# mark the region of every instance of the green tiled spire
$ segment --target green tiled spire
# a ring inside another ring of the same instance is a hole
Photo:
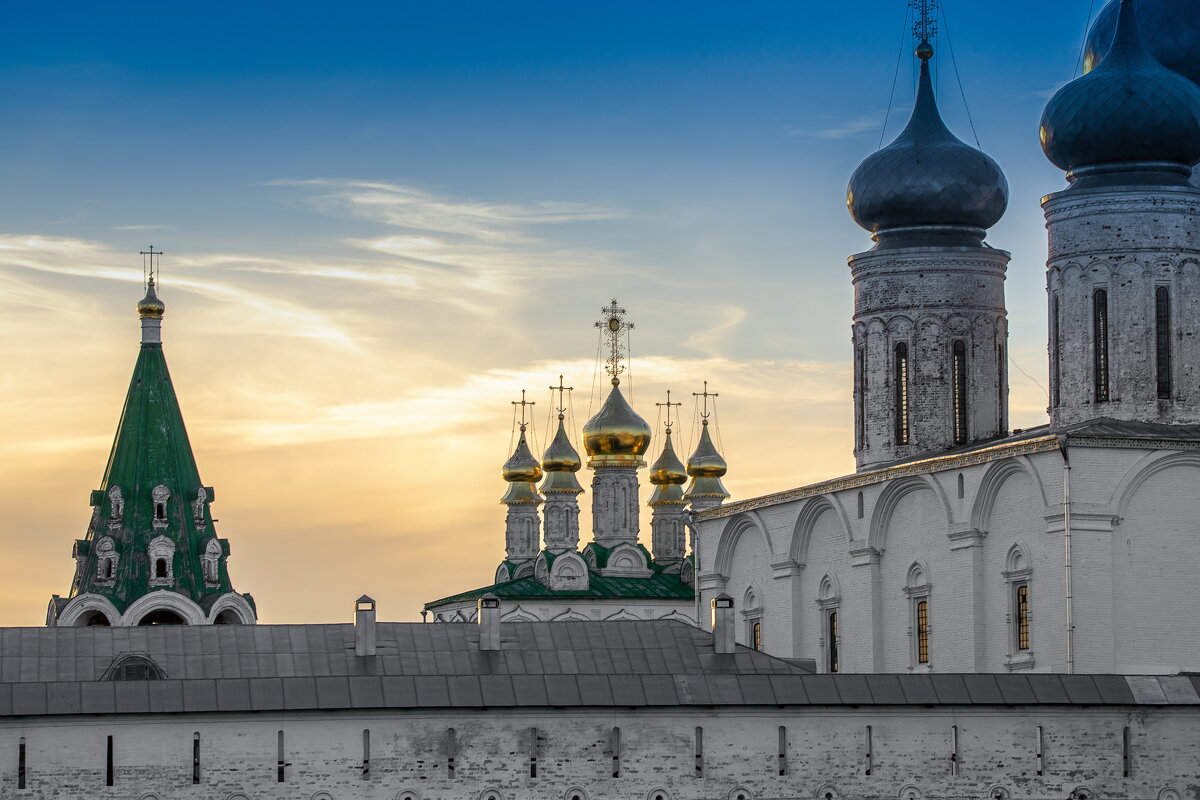
[[[154,593],[164,611],[153,620],[174,621],[172,615],[186,619],[185,611],[192,611],[192,623],[208,613],[219,599],[233,592],[226,566],[229,549],[227,540],[217,538],[210,509],[215,493],[201,481],[164,354],[159,332],[164,309],[151,278],[146,298],[137,305],[142,324],[141,345],[100,489],[92,492],[93,513],[86,537],[75,543],[76,573],[69,596],[96,602],[95,596],[105,597],[122,616],[138,600]],[[56,597],[51,609],[51,620],[68,607],[69,601]],[[175,593],[192,602],[155,594],[164,592]],[[137,619],[124,619],[110,624],[138,624]],[[102,622],[92,613],[83,624]],[[253,610],[249,595],[243,597]]]

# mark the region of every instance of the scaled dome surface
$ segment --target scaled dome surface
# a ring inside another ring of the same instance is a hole
[[[650,426],[630,406],[619,389],[618,382],[614,379],[612,389],[600,411],[586,423],[582,431],[585,449],[590,458],[590,464],[632,465],[639,466],[643,463],[641,457],[648,449],[651,436]]]
[[[1061,88],[1052,98],[1043,112],[1040,132],[1043,150],[1050,161],[1065,171],[1100,165],[1143,162],[1170,162],[1190,166],[1200,160],[1200,86],[1164,66],[1151,55],[1140,36],[1133,0],[1121,0],[1112,47],[1096,68]]]
[[[1006,178],[997,163],[987,155],[957,138],[945,125],[938,110],[931,80],[928,58],[932,56],[932,48],[923,43],[918,53],[922,60],[916,103],[909,123],[893,142],[865,159],[851,175],[847,192],[847,206],[856,223],[873,233],[899,228],[922,226],[961,226],[985,230],[998,222],[1006,210],[1009,191]]]
[[[1138,26],[1146,47],[1158,61],[1200,85],[1200,4],[1193,0],[1134,0],[1133,7],[1137,15]],[[1088,34],[1085,45],[1083,67],[1085,74],[1099,65],[1111,47],[1121,0],[1111,0],[1099,13]]]

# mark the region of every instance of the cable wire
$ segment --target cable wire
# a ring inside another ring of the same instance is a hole
[[[902,34],[895,67],[892,87],[889,97],[889,101],[877,149],[882,148],[893,104],[898,77],[906,42],[909,35],[909,21],[912,8],[907,6],[902,28]]]
[[[1083,56],[1087,40],[1087,35],[1092,23],[1092,17],[1094,9],[1094,0],[1089,0],[1089,7],[1079,51],[1073,77],[1073,79],[1077,78],[1081,69]]]
[[[945,38],[951,58],[951,62],[960,91],[960,95],[965,109],[970,127],[978,149],[983,150],[975,128],[961,79],[945,12],[944,5],[939,4],[939,9],[942,21],[942,26],[945,32]]]

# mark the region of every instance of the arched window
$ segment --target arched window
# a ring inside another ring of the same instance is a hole
[[[915,614],[916,634],[916,659],[919,664],[929,664],[929,639],[928,600],[922,599],[916,602]]]
[[[1163,285],[1156,289],[1155,303],[1156,307],[1155,317],[1156,323],[1156,363],[1157,395],[1158,399],[1171,399],[1172,395],[1171,366],[1171,338],[1170,305],[1169,289]]]
[[[914,667],[927,667],[931,661],[930,638],[930,600],[931,588],[927,570],[921,563],[916,562],[909,569],[907,583],[904,590],[911,604],[910,636],[912,641],[911,652],[911,659]]]
[[[1109,383],[1109,328],[1107,291],[1103,289],[1095,289],[1093,297],[1093,350],[1094,372],[1094,398],[1096,403],[1107,402],[1110,396]]]
[[[154,511],[152,522],[153,527],[158,528],[163,528],[167,526],[166,504],[170,497],[170,490],[164,485],[157,485],[152,491],[152,496]]]
[[[762,650],[762,622],[757,620],[752,623],[751,630],[751,644],[754,650]]]
[[[836,577],[826,574],[820,582],[817,601],[820,615],[821,633],[821,657],[819,661],[824,671],[836,674],[840,669],[840,645],[841,633],[839,624],[840,593]]]
[[[952,400],[954,419],[953,431],[955,444],[965,444],[969,438],[968,429],[967,368],[965,343],[961,340],[955,340],[952,346]]]
[[[1006,559],[1006,567],[1003,573],[1008,589],[1008,610],[1007,619],[1009,630],[1009,645],[1006,665],[1008,669],[1027,669],[1033,666],[1033,642],[1031,581],[1032,563],[1025,550],[1021,545],[1012,545]]]
[[[840,636],[838,624],[838,613],[836,608],[828,613],[826,622],[828,634],[827,659],[827,668],[829,673],[837,673],[839,670],[839,646],[838,637]]]
[[[900,342],[895,345],[894,381],[895,405],[895,433],[897,445],[904,445],[909,443],[909,379],[908,348],[906,343]]]
[[[856,431],[857,449],[863,449],[866,445],[866,422],[867,418],[866,409],[867,381],[867,352],[865,346],[860,346],[857,351],[857,367],[858,385],[857,408],[857,424]]]
[[[1053,407],[1059,407],[1061,395],[1060,388],[1060,303],[1057,291],[1052,297],[1051,324],[1051,389],[1052,397],[1051,402]]]
[[[167,562],[163,557],[155,560],[155,579],[166,579],[168,575]]]
[[[997,345],[997,432],[1002,435],[1007,432],[1005,421],[1005,405],[1007,398],[1007,387],[1006,368],[1005,349],[1003,345]]]

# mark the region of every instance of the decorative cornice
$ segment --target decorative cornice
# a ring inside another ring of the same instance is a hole
[[[701,522],[728,517],[749,511],[845,490],[874,485],[899,478],[961,468],[1016,456],[1059,449],[1059,439],[1053,435],[1043,435],[1018,441],[984,446],[965,452],[927,458],[841,477],[785,491],[725,504],[719,508],[696,512],[696,521]],[[1070,443],[1075,444],[1077,440],[1071,438]]]

